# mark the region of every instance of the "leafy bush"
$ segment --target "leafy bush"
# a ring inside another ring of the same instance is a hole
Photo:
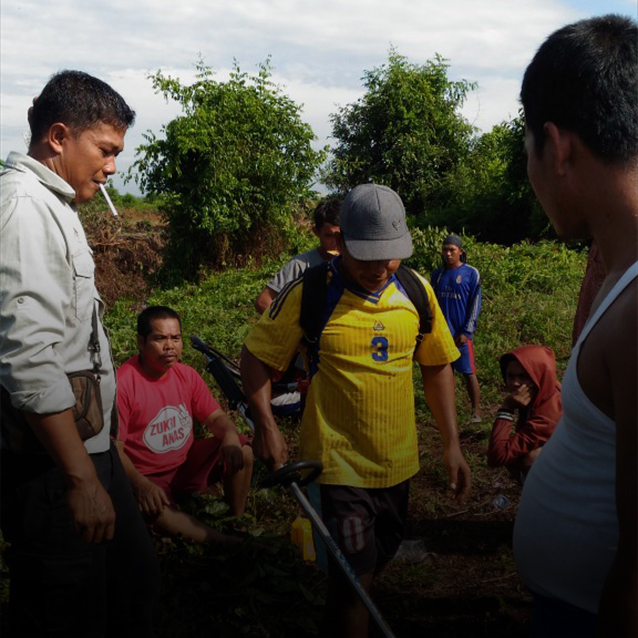
[[[537,200],[527,177],[523,119],[521,115],[510,121],[494,126],[492,130],[473,140],[466,158],[449,177],[449,197],[436,208],[429,211],[426,216],[429,223],[447,225],[456,230],[464,229],[481,240],[510,245],[526,238],[537,239],[543,237],[556,238],[553,231]]]
[[[472,236],[461,234],[469,263],[480,271],[482,284],[482,306],[474,341],[478,377],[482,387],[483,403],[489,404],[498,401],[502,381],[498,361],[501,355],[517,346],[527,344],[547,345],[555,351],[560,376],[564,370],[571,351],[571,335],[578,294],[586,263],[586,255],[557,242],[543,241],[534,244],[526,241],[508,247],[476,241]],[[412,229],[415,252],[409,264],[429,279],[433,269],[441,264],[440,252],[443,240],[449,233],[446,228],[429,227]],[[457,396],[459,412],[465,415],[466,407],[463,393],[459,392]]]
[[[188,87],[158,71],[151,78],[155,90],[179,103],[184,113],[162,128],[163,138],[148,131],[145,143],[137,149],[137,160],[134,166],[142,189],[147,193],[162,196],[162,202],[169,221],[169,256],[165,263],[180,274],[192,279],[199,275],[201,265],[220,265],[240,255],[254,255],[256,251],[268,253],[280,248],[284,238],[291,234],[293,215],[302,211],[324,153],[313,150],[311,143],[315,138],[311,128],[299,118],[301,108],[270,81],[270,65],[266,60],[255,77],[242,72],[236,62],[227,82],[214,81],[212,69],[199,62],[197,66],[197,81]]]
[[[418,215],[449,198],[448,178],[467,155],[473,129],[458,112],[467,94],[476,85],[465,80],[451,81],[447,76],[447,62],[439,55],[422,65],[413,64],[391,48],[388,63],[364,73],[365,95],[356,102],[342,108],[332,116],[333,137],[338,141],[324,179],[336,191],[343,192],[360,183],[375,182],[389,186],[399,193],[409,214]]]

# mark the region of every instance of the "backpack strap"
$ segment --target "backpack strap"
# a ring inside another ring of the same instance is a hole
[[[300,316],[300,325],[304,333],[304,339],[307,345],[315,346],[325,326],[327,297],[327,278],[329,262],[325,262],[304,271]],[[427,293],[420,279],[413,270],[401,264],[395,274],[398,281],[417,310],[419,317],[419,330],[416,340],[415,351],[421,342],[425,334],[431,333],[433,317]]]
[[[324,327],[324,318],[327,299],[327,278],[329,261],[325,261],[319,265],[306,269],[302,275],[303,281],[300,316],[300,325],[304,333],[304,338],[307,344],[316,344]]]
[[[415,307],[419,315],[419,332],[416,338],[416,342],[415,351],[420,344],[425,334],[431,333],[433,316],[426,290],[419,278],[413,270],[401,264],[395,274],[395,276],[405,291],[408,297]]]

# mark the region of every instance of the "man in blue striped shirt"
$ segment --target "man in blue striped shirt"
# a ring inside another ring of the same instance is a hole
[[[481,306],[481,284],[479,270],[465,263],[466,255],[460,238],[455,235],[450,235],[444,239],[442,250],[443,265],[432,272],[431,282],[444,315],[461,355],[452,365],[454,369],[463,375],[472,407],[471,421],[476,423],[481,421],[480,398],[480,390],[476,374],[473,343],[473,338]]]

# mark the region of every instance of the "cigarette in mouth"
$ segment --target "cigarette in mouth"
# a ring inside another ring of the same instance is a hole
[[[100,183],[99,186],[104,197],[108,205],[111,212],[112,212],[113,216],[117,217],[119,215],[118,214],[108,193],[106,189],[102,183]]]

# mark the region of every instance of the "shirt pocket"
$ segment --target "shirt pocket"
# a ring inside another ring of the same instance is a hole
[[[73,255],[72,259],[74,275],[74,289],[75,315],[78,320],[84,320],[91,317],[94,303],[94,263],[90,251],[84,250]]]

